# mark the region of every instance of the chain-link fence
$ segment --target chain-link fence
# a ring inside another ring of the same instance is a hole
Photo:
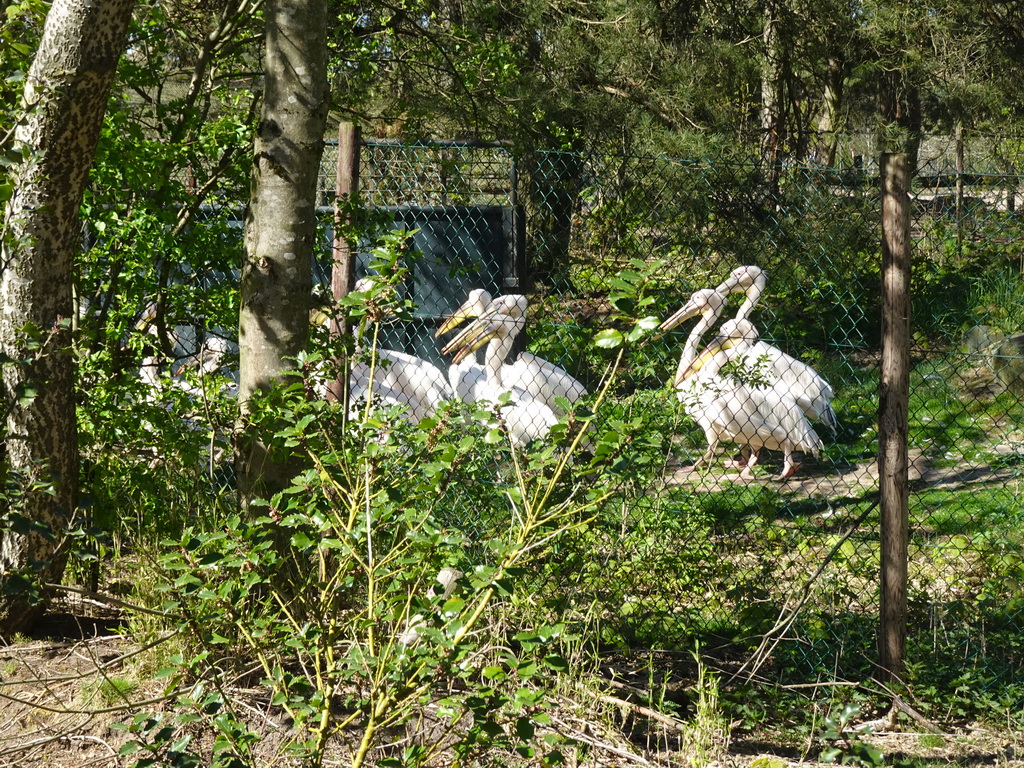
[[[880,325],[880,220],[877,172],[870,165],[836,169],[789,168],[770,176],[746,164],[604,154],[540,153],[518,158],[505,146],[365,144],[359,186],[365,203],[391,214],[399,227],[420,229],[416,241],[430,274],[410,284],[420,328],[393,343],[448,367],[432,331],[476,288],[528,297],[524,345],[594,392],[610,358],[592,343],[598,331],[623,324],[630,307],[614,299],[626,281],[656,301],[646,313],[666,319],[698,290],[719,286],[737,266],[755,265],[768,277],[750,316],[762,340],[811,366],[832,386],[835,434],[819,412],[807,424],[822,439],[818,457],[797,440],[799,468],[781,481],[784,454],[770,441],[726,435],[721,456],[694,470],[710,434],[699,419],[711,396],[681,397],[689,385],[678,362],[688,343],[704,348],[752,289],[729,296],[702,339],[691,340],[698,317],[631,347],[603,418],[625,425],[629,482],[592,525],[561,540],[557,554],[533,573],[536,604],[599,629],[601,641],[611,648],[686,650],[696,641],[737,661],[748,672],[797,682],[870,676],[876,657],[879,548],[876,416]],[[1024,391],[1024,293],[1020,278],[1020,178],[920,170],[913,189],[913,338],[909,441],[911,496],[909,670],[917,684],[989,697],[995,707],[1019,706],[1024,695],[1024,587],[1021,396]],[[717,372],[733,410],[749,407],[770,371]],[[728,466],[745,443],[768,446],[754,469]],[[334,153],[325,153],[324,210],[333,198]],[[711,357],[699,359],[694,376],[713,376]],[[467,522],[473,509],[452,511]]]

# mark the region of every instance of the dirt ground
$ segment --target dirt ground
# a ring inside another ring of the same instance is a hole
[[[161,711],[161,688],[156,680],[122,692],[124,698],[103,689],[103,680],[130,679],[137,646],[121,632],[116,615],[97,618],[64,614],[53,614],[35,635],[0,649],[0,768],[84,768],[88,766],[131,767],[136,758],[117,754],[129,736],[116,725],[128,722],[138,710]],[[604,670],[607,687],[583,686],[587,693],[552,709],[552,728],[579,745],[565,751],[567,766],[690,766],[683,744],[686,723],[650,711],[631,700],[628,670],[632,663],[619,659]],[[1024,735],[973,728],[934,733],[905,718],[897,732],[877,733],[863,737],[885,753],[887,766],[900,758],[919,757],[934,765],[989,766],[1024,768]],[[798,765],[813,768],[822,745],[786,743],[776,733],[744,733],[735,728],[729,735],[728,744],[709,764],[722,768],[784,768]],[[251,697],[245,707],[254,713],[254,728],[276,742],[273,727],[276,717],[256,691],[238,689],[239,698]],[[650,669],[648,660],[635,663],[637,674]],[[328,764],[346,765],[343,752]],[[264,765],[287,765],[270,759]]]

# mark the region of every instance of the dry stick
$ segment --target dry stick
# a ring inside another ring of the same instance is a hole
[[[890,688],[883,685],[883,690],[892,697],[892,705],[888,713],[881,718],[862,723],[854,729],[859,732],[870,731],[877,733],[895,730],[898,712],[902,711],[923,728],[932,733],[940,735],[946,735],[944,731],[927,719]]]
[[[47,589],[74,593],[88,598],[96,604],[102,607],[116,606],[139,612],[176,620],[181,618],[170,613],[133,604],[108,595],[77,587],[52,583],[48,583],[44,585]]]
[[[575,728],[564,720],[550,713],[548,713],[552,721],[558,724],[567,731],[569,736],[574,740],[586,743],[593,747],[610,752],[620,757],[645,766],[651,766],[653,764],[641,756],[622,749],[606,742],[603,742]]]
[[[686,724],[678,719],[661,713],[648,707],[638,704],[606,694],[593,694],[598,701],[612,705],[621,708],[625,708],[643,716],[652,719],[681,733],[686,733]]]
[[[767,660],[768,652],[774,649],[781,640],[781,636],[794,622],[800,611],[810,598],[810,589],[843,545],[858,528],[879,503],[877,497],[839,539],[811,576],[803,585],[799,591],[799,598],[793,608],[788,609],[784,606],[775,625],[763,635],[760,645],[750,659],[731,675],[729,681],[735,680],[749,665],[754,664],[747,676],[749,680]],[[785,614],[789,609],[789,616]]]
[[[596,693],[577,683],[577,689],[593,696],[598,700],[619,707],[624,707],[662,723],[680,732],[684,732],[686,727],[685,723],[677,718],[665,714],[645,706],[607,694]],[[602,679],[602,682],[639,696],[647,697],[648,693],[641,689],[613,679]]]

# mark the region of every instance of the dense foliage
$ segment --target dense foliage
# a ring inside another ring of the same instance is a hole
[[[864,3],[464,2],[330,3],[334,119],[355,119],[377,139],[467,138],[508,141],[518,161],[536,281],[530,350],[570,366],[596,397],[526,454],[508,448],[499,413],[455,405],[414,426],[388,410],[354,414],[319,398],[316,377],[353,343],[322,336],[302,361],[308,380],[265,399],[254,416],[281,451],[299,454],[308,467],[287,490],[241,514],[234,493],[231,440],[237,417],[230,352],[213,371],[193,365],[216,342],[236,339],[238,269],[259,73],[260,4],[219,0],[207,3],[140,3],[86,199],[76,325],[86,522],[70,538],[71,578],[140,603],[128,627],[152,646],[140,673],[167,681],[167,702],[130,720],[128,752],[143,765],[243,765],[286,754],[316,765],[342,744],[353,764],[422,765],[443,749],[464,765],[500,757],[553,765],[574,742],[553,729],[549,708],[576,695],[612,652],[661,648],[676,661],[698,642],[727,669],[750,662],[753,672],[730,679],[717,700],[717,679],[687,666],[692,697],[641,691],[643,703],[715,736],[700,754],[712,758],[728,721],[740,732],[786,727],[812,745],[818,728],[832,758],[873,765],[881,759],[849,731],[852,717],[884,696],[871,682],[877,535],[870,491],[858,485],[844,495],[714,481],[706,488],[665,480],[703,438],[664,385],[678,358],[678,338],[652,338],[657,316],[737,263],[756,261],[775,270],[758,319],[775,339],[825,371],[836,386],[843,427],[821,465],[836,476],[873,461],[878,311],[877,215],[869,171],[846,158],[873,154],[879,81],[893,71],[913,128],[952,137],[944,162],[964,147],[977,167],[1012,171],[1019,153],[1022,23],[1014,3]],[[1018,215],[990,203],[1013,185],[1013,177],[983,180],[973,213],[962,198],[917,211],[915,414],[912,440],[937,465],[979,461],[1014,480],[1019,403],[1009,395],[977,397],[972,359],[938,360],[979,322],[1011,335],[1022,330]],[[1002,722],[1020,730],[1020,527],[1000,488],[930,490],[918,535],[909,685],[937,720]],[[30,2],[10,6],[0,34],[0,113],[18,119],[17,91],[44,9]],[[233,692],[243,686],[292,726],[270,748]],[[848,687],[804,692],[825,667]],[[367,218],[352,230],[366,245],[380,234]],[[346,306],[354,324],[366,319],[364,302]]]

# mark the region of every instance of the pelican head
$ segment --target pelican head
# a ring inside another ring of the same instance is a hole
[[[737,312],[736,317],[741,319],[747,317],[758,302],[764,290],[767,278],[767,274],[761,268],[751,265],[739,267],[733,270],[730,275],[717,289],[725,296],[735,293],[745,293],[745,298]]]
[[[763,291],[767,278],[766,272],[757,266],[747,265],[738,267],[731,272],[728,278],[719,285],[717,290],[725,296],[740,292],[750,294],[752,289],[756,289],[759,295]]]
[[[516,334],[525,324],[527,302],[524,295],[511,294],[495,298],[487,308],[475,321],[450,341],[441,351],[445,354],[455,353],[453,361],[457,364],[495,338],[507,338]]]
[[[465,320],[483,315],[491,303],[491,296],[489,292],[483,289],[473,289],[469,293],[465,302],[457,308],[455,312],[447,318],[434,334],[435,339],[450,331]]]
[[[725,296],[716,289],[699,289],[692,294],[686,304],[663,322],[659,327],[659,334],[664,333],[674,328],[686,320],[697,316],[720,312],[725,302]]]
[[[139,331],[148,331],[154,324],[156,320],[158,312],[158,306],[156,301],[150,301],[146,305],[140,318],[136,324],[135,329]]]

